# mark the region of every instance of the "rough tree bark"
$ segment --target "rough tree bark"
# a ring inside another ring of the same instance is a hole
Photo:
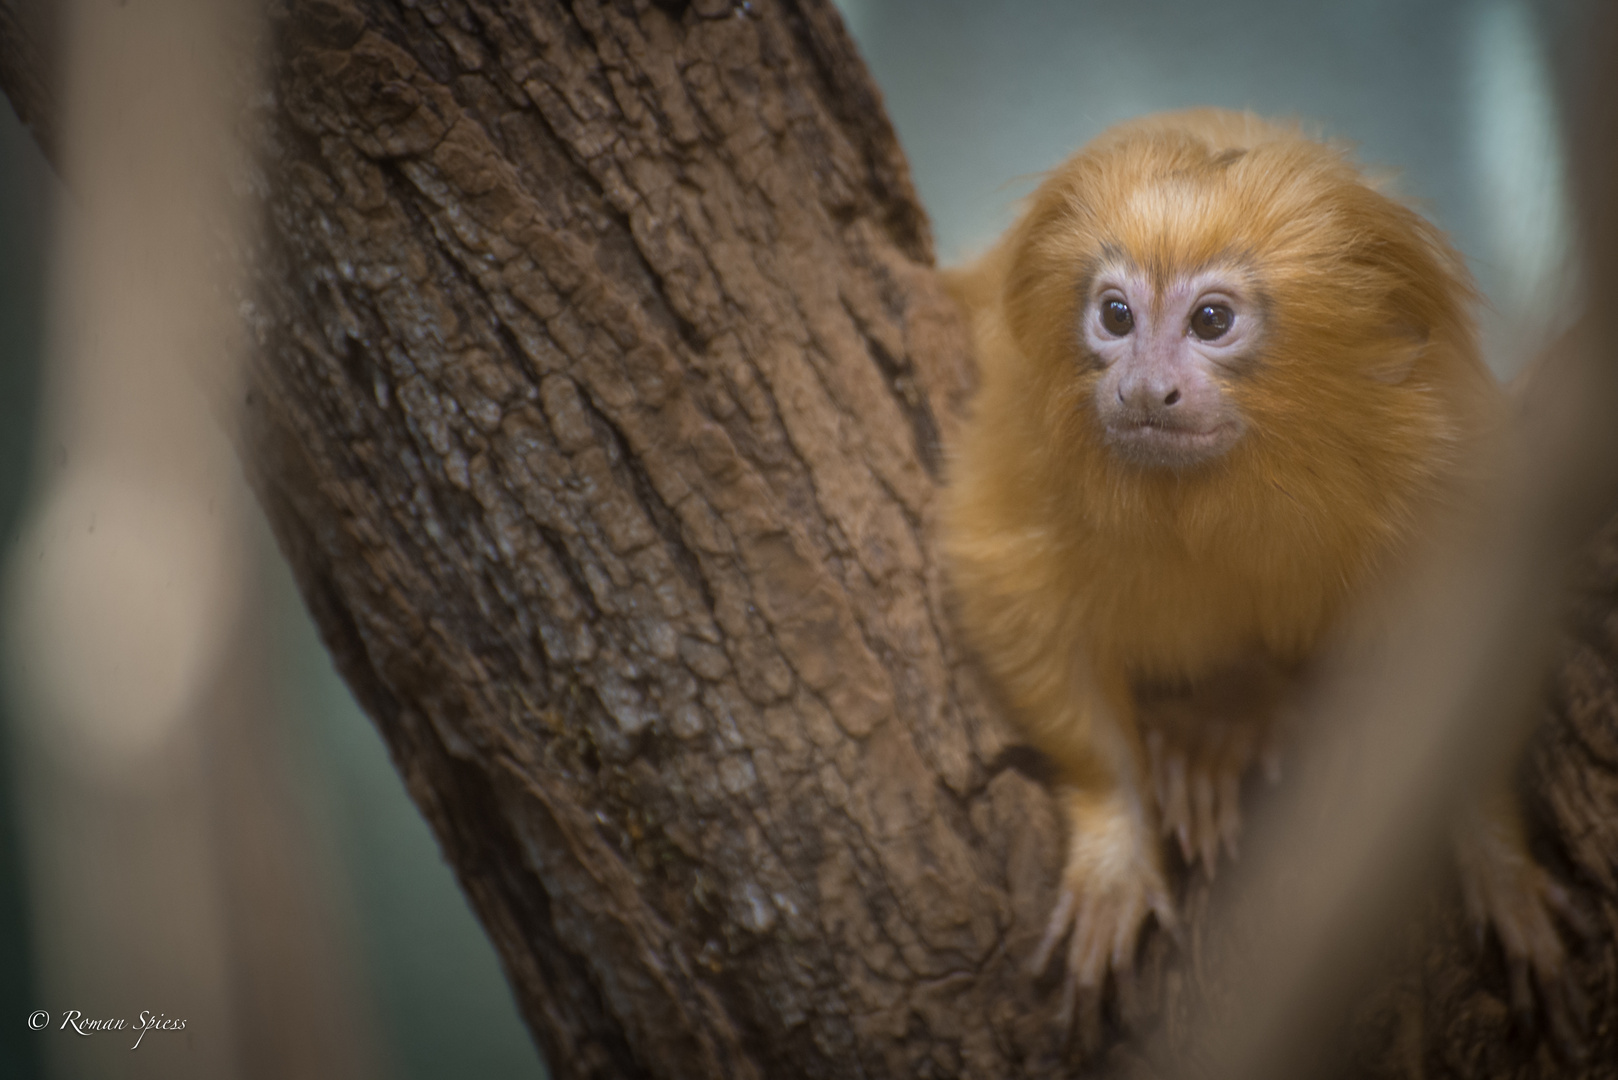
[[[1053,823],[1037,786],[995,764],[1004,745],[949,642],[931,541],[941,434],[967,391],[968,360],[931,266],[930,236],[880,100],[830,4],[303,5],[283,23],[271,221],[281,265],[261,311],[265,347],[250,406],[258,488],[341,670],[379,726],[495,942],[548,1061],[561,1076],[995,1075],[1054,1051],[1027,1023],[1037,1012],[1007,934],[1038,919]]]
[[[1059,828],[1034,764],[1013,745],[951,634],[933,534],[942,452],[972,388],[964,340],[933,272],[929,229],[875,88],[829,0],[535,0],[296,0],[275,14],[264,291],[249,314],[262,348],[249,376],[247,446],[250,474],[339,668],[374,721],[496,945],[527,1020],[557,1077],[1044,1076],[1061,1071],[1052,988],[1022,970],[1053,897]],[[1588,1076],[1618,1057],[1618,960],[1618,544],[1606,545],[1529,771],[1546,858],[1584,890],[1608,932],[1578,959],[1598,1012]],[[1565,1076],[1544,1048],[1512,1027],[1497,959],[1475,951],[1446,899],[1418,964],[1367,1010],[1364,1070],[1384,1074]],[[1183,1028],[1198,975],[1155,934],[1148,943],[1142,1012]],[[1101,1069],[1141,1064],[1119,1043]],[[1182,884],[1194,923],[1208,890]]]

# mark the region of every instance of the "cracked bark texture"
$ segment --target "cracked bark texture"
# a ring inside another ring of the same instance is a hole
[[[276,281],[253,316],[264,346],[248,406],[256,483],[339,667],[379,727],[493,939],[544,1053],[558,1076],[1000,1075],[1055,1052],[1007,934],[1039,922],[1056,830],[1038,785],[997,765],[1003,738],[950,641],[932,544],[941,444],[971,388],[962,337],[933,272],[929,230],[877,92],[829,3],[296,4],[279,20],[269,208]]]
[[[933,272],[929,230],[877,92],[829,0],[414,0],[292,0],[273,11],[273,89],[252,123],[266,132],[264,288],[245,313],[261,348],[248,377],[246,448],[250,475],[338,667],[378,727],[491,937],[551,1071],[558,1077],[1044,1077],[1066,1071],[1051,986],[1023,971],[1051,904],[1061,836],[1051,803],[952,638],[933,537],[942,453],[972,391],[966,344]],[[1608,932],[1576,961],[1598,1011],[1586,1076],[1617,1060],[1618,932],[1618,554],[1598,559],[1527,775],[1544,856],[1580,889]],[[1441,899],[1412,971],[1367,1006],[1357,1072],[1391,1076],[1571,1076],[1509,1019],[1499,960],[1472,947],[1451,899]],[[1190,1026],[1208,887],[1181,880],[1181,904],[1194,927],[1185,963],[1154,933],[1145,946],[1141,999],[1175,1044]],[[1150,1072],[1132,1043],[1115,1043],[1094,1072]],[[46,117],[36,64],[0,80]],[[24,65],[31,52],[11,41],[0,63]]]

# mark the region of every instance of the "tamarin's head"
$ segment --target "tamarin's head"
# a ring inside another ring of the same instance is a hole
[[[1003,304],[1011,336],[1030,363],[1043,411],[1051,422],[1130,468],[1185,473],[1269,445],[1289,455],[1343,452],[1367,435],[1425,443],[1433,432],[1434,389],[1445,392],[1479,374],[1469,315],[1473,292],[1462,262],[1436,227],[1368,182],[1341,149],[1245,114],[1203,110],[1149,118],[1108,132],[1052,172],[1009,237]]]

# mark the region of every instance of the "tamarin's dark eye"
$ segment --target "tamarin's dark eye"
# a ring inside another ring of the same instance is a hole
[[[1227,306],[1218,303],[1201,306],[1191,317],[1191,331],[1199,338],[1205,341],[1215,340],[1225,335],[1229,330],[1234,319],[1234,312]]]
[[[1118,300],[1103,301],[1101,309],[1101,318],[1104,328],[1115,336],[1126,336],[1133,327],[1133,315],[1127,304]]]

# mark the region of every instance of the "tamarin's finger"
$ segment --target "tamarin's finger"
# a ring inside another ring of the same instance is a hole
[[[1550,1024],[1557,1049],[1565,1059],[1576,1062],[1588,1057],[1588,1046],[1583,1034],[1589,1031],[1589,1001],[1582,988],[1570,970],[1565,970],[1552,986],[1542,991]]]
[[[1282,757],[1279,749],[1274,743],[1265,745],[1261,757],[1263,774],[1267,783],[1272,787],[1280,784],[1283,778]]]
[[[1172,901],[1165,887],[1159,884],[1148,894],[1148,902],[1150,909],[1157,919],[1160,926],[1168,933],[1177,946],[1183,948],[1185,944],[1182,927]]]
[[[1232,771],[1224,774],[1221,779],[1220,802],[1220,833],[1226,851],[1233,861],[1238,857],[1238,843],[1241,825],[1240,810],[1240,774]]]
[[[1216,876],[1219,834],[1216,818],[1215,795],[1215,785],[1211,776],[1205,771],[1199,771],[1195,778],[1196,831],[1199,843],[1199,855],[1210,879]]]
[[[1569,891],[1559,883],[1550,880],[1546,886],[1543,893],[1546,900],[1559,918],[1583,940],[1590,941],[1598,939],[1602,934],[1601,928],[1594,919],[1583,910],[1573,899]]]
[[[1179,753],[1171,753],[1168,758],[1165,773],[1168,796],[1162,810],[1164,829],[1172,829],[1177,838],[1181,853],[1188,864],[1194,861],[1194,850],[1191,837],[1192,824],[1190,802],[1187,787],[1186,762]]]
[[[1071,889],[1063,888],[1059,893],[1056,907],[1052,911],[1045,931],[1029,965],[1030,975],[1037,977],[1045,972],[1056,947],[1068,932],[1071,924],[1069,920],[1076,902],[1076,897]]]
[[[1529,965],[1524,957],[1516,956],[1508,959],[1512,1008],[1520,1020],[1531,1023],[1534,1013],[1533,996],[1530,987]]]

